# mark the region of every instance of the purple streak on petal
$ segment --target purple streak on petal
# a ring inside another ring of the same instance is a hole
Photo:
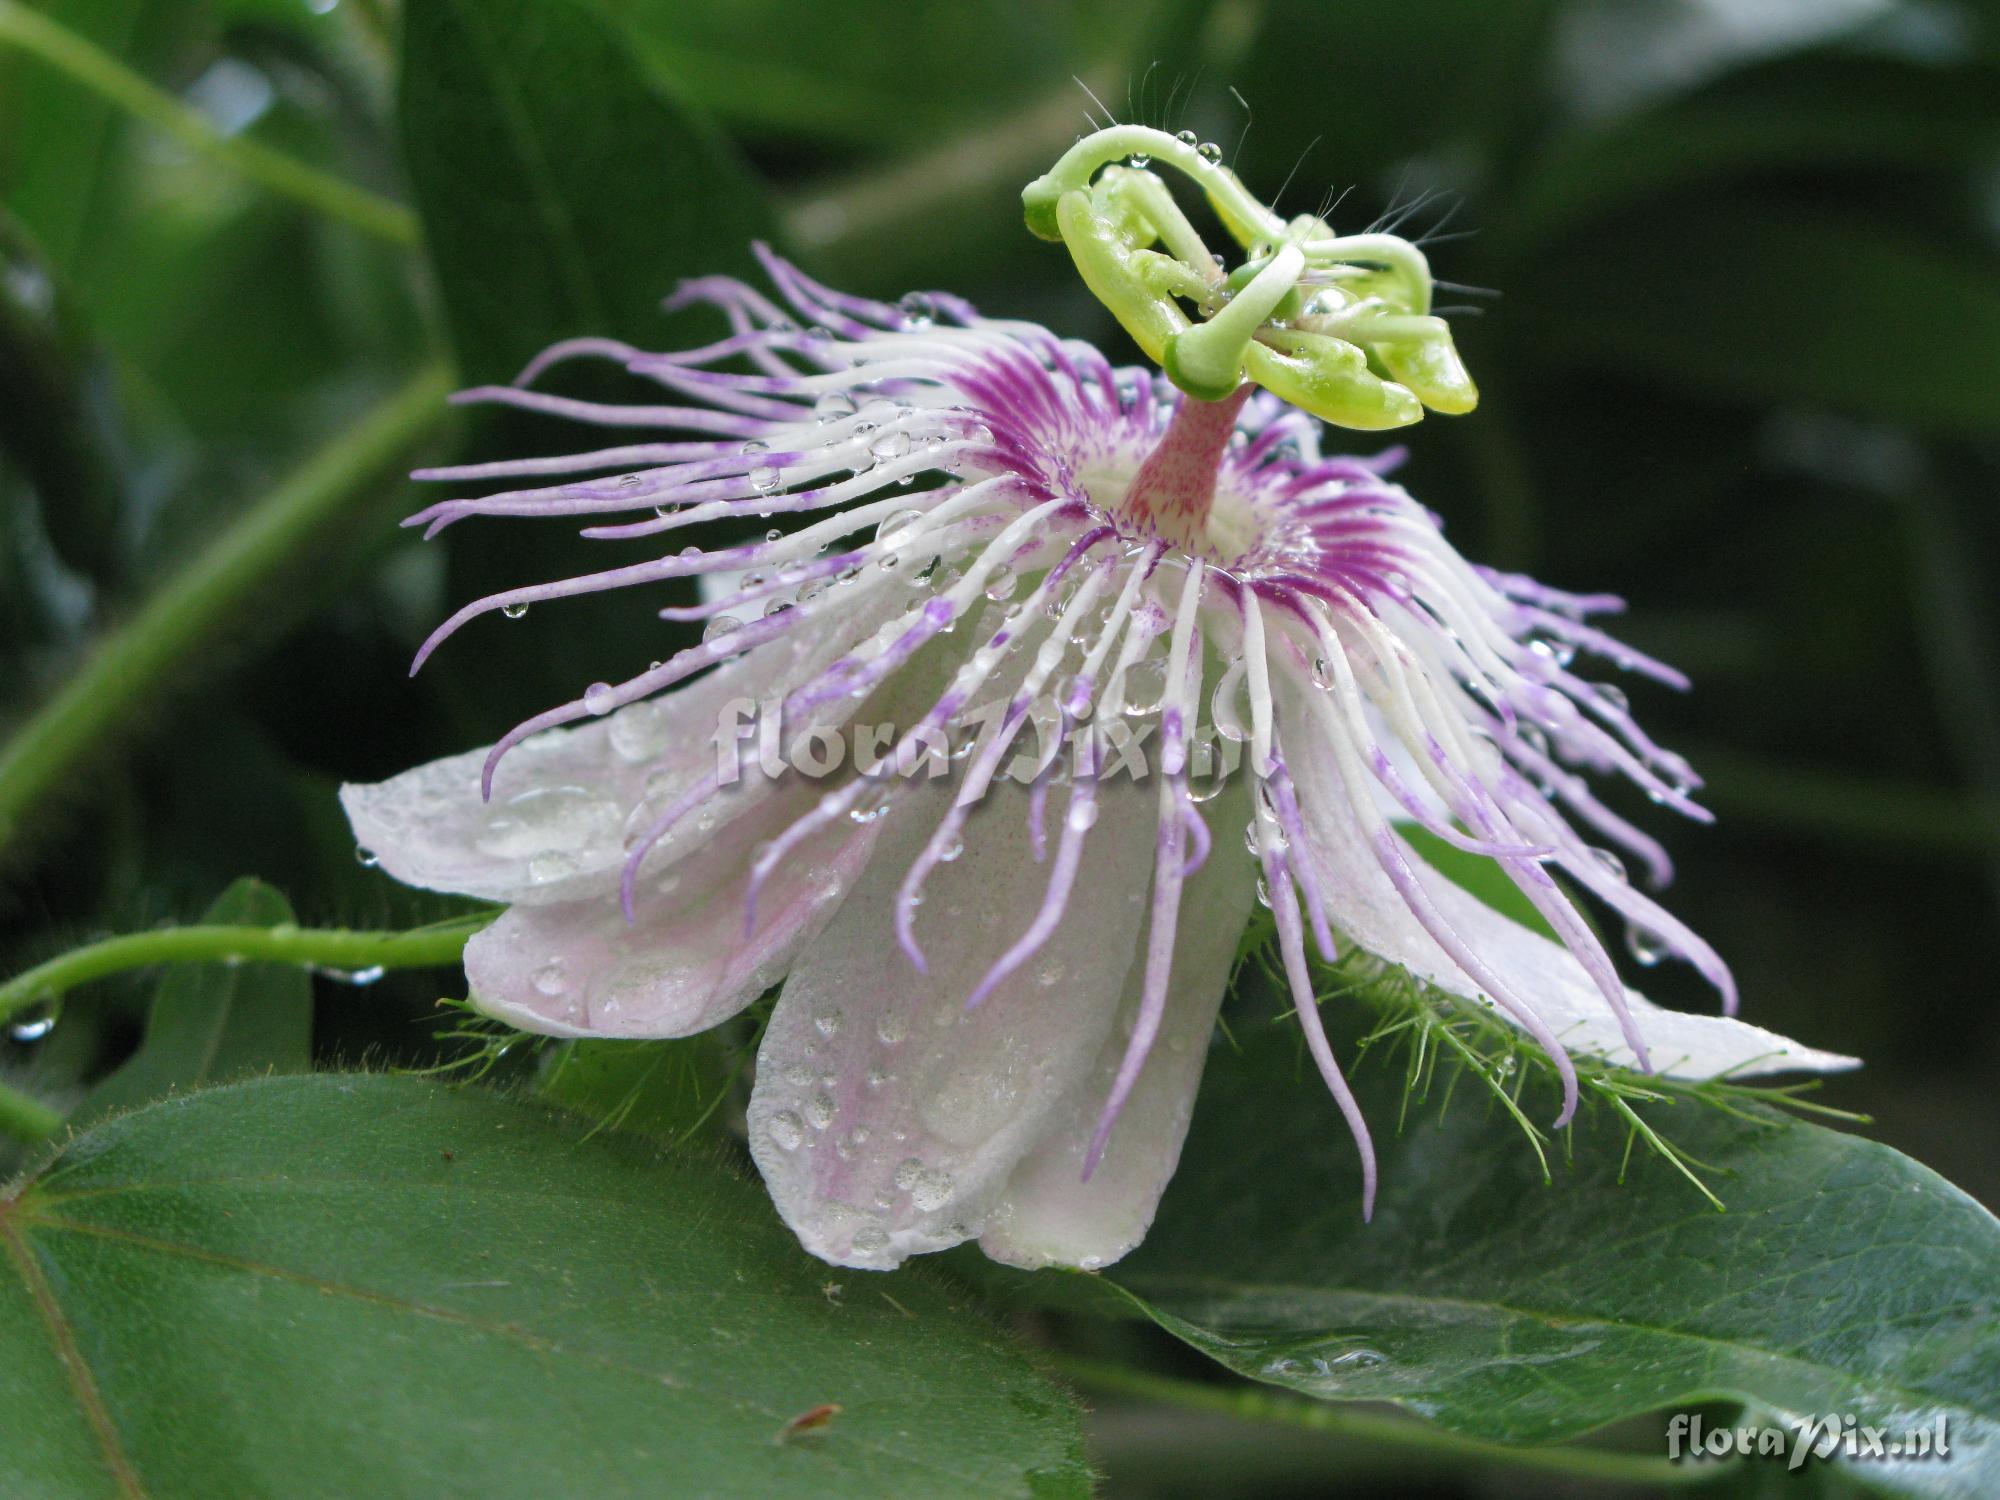
[[[1038,952],[1059,925],[1065,911],[1095,809],[1095,782],[1088,778],[1073,780],[1070,800],[1041,906],[1025,933],[995,962],[964,1003],[967,1012],[975,1009],[1024,962]]]
[[[541,374],[553,366],[575,358],[596,357],[621,362],[638,356],[642,352],[632,346],[616,339],[587,336],[563,340],[551,345],[533,358],[515,377],[513,384],[518,387],[528,386]]]
[[[767,430],[768,424],[732,414],[694,407],[621,405],[592,402],[517,389],[510,386],[485,386],[454,393],[450,402],[460,405],[490,402],[603,426],[648,426],[712,432],[746,438],[757,437]]]
[[[952,606],[947,599],[933,598],[925,603],[916,621],[872,661],[861,663],[836,682],[823,677],[794,691],[785,700],[786,713],[810,712],[844,694],[852,696],[864,695],[939,633],[953,618]]]
[[[1505,572],[1476,564],[1471,566],[1473,571],[1506,597],[1575,616],[1624,612],[1627,603],[1620,596],[1604,593],[1587,595],[1571,593],[1544,585],[1525,575]]]
[[[1317,947],[1323,959],[1330,963],[1338,958],[1338,948],[1328,923],[1326,904],[1311,860],[1302,856],[1291,864],[1302,892]],[[1282,759],[1274,757],[1272,772],[1262,780],[1271,792],[1273,809],[1291,847],[1303,851],[1307,846],[1307,834],[1289,773]]]
[[[768,376],[738,376],[703,370],[686,369],[666,362],[641,360],[630,365],[631,373],[642,375],[679,394],[691,396],[715,408],[738,413],[755,421],[782,424],[798,421],[809,415],[808,409],[797,402],[780,401],[752,393],[761,389],[779,389],[795,394],[804,394],[797,381]]]
[[[786,314],[755,288],[737,278],[719,275],[708,275],[683,280],[662,303],[663,310],[671,315],[697,302],[706,302],[717,306],[738,308],[768,325],[786,320]]]
[[[800,316],[829,328],[835,333],[850,339],[865,340],[879,332],[893,313],[886,305],[865,303],[862,299],[845,299],[820,287],[760,242],[751,247],[767,274]],[[843,301],[850,301],[870,310],[879,309],[881,316],[873,326],[847,314],[838,304]]]
[[[1187,798],[1185,776],[1174,776],[1172,780],[1181,803],[1180,812],[1183,825],[1192,842],[1192,848],[1180,872],[1183,879],[1190,878],[1204,866],[1212,850],[1212,838],[1206,822]]]
[[[409,671],[413,676],[441,643],[471,619],[494,610],[715,571],[733,570],[751,566],[769,549],[768,544],[727,549],[719,552],[666,558],[551,583],[518,588],[491,595],[463,607],[433,631],[420,648]]]
[[[745,328],[723,339],[690,349],[674,351],[644,351],[629,349],[625,357],[626,367],[634,373],[647,374],[653,366],[682,368],[703,367],[714,361],[741,356],[758,350],[789,349],[798,339],[797,333]],[[775,381],[784,382],[784,389],[794,388],[801,377],[799,371],[782,367],[777,372],[767,371]]]
[[[602,711],[589,706],[586,699],[578,699],[525,720],[501,738],[488,753],[482,769],[482,800],[490,800],[495,770],[504,755],[523,740],[542,731],[619,708],[664,689],[717,662],[743,654],[789,630],[797,622],[789,613],[762,618],[732,633],[680,651],[666,661],[616,686]]]
[[[857,550],[781,567],[762,584],[744,588],[730,595],[692,606],[662,608],[656,612],[659,618],[672,621],[693,621],[727,613],[745,604],[764,599],[819,579],[831,577],[857,564],[867,556],[866,550]]]
[[[1578,1103],[1578,1084],[1572,1059],[1536,1012],[1520,1000],[1463,939],[1436,908],[1420,879],[1406,862],[1394,833],[1384,825],[1370,834],[1370,845],[1379,866],[1391,881],[1409,911],[1452,960],[1495,1003],[1508,1012],[1544,1050],[1558,1070],[1563,1086],[1563,1107],[1555,1123],[1558,1129],[1570,1122]]]
[[[1663,846],[1600,802],[1583,778],[1563,769],[1548,757],[1518,741],[1508,747],[1509,756],[1531,774],[1554,789],[1554,795],[1591,826],[1641,861],[1646,866],[1651,883],[1658,889],[1672,882],[1673,865]],[[1524,781],[1517,782],[1523,795],[1544,796]]]
[[[412,471],[410,478],[419,481],[471,482],[488,479],[524,477],[582,472],[595,469],[640,467],[717,457],[739,451],[739,445],[725,440],[638,444],[619,446],[580,454],[460,465],[423,467]]]
[[[1140,1000],[1130,1037],[1092,1135],[1082,1169],[1082,1180],[1088,1181],[1097,1168],[1114,1127],[1158,1036],[1170,983],[1182,888],[1187,870],[1185,855],[1186,813],[1181,791],[1168,782],[1163,783],[1157,826],[1153,886]]]
[[[1556,852],[1553,846],[1495,842],[1467,835],[1423,802],[1396,770],[1386,753],[1377,745],[1370,745],[1369,760],[1377,779],[1409,816],[1428,832],[1458,849],[1489,858],[1544,859]],[[1434,761],[1444,757],[1443,747],[1431,737],[1426,745]]]
[[[1363,1165],[1363,1222],[1371,1221],[1377,1186],[1377,1162],[1367,1122],[1345,1079],[1326,1037],[1307,965],[1295,894],[1288,872],[1271,850],[1263,855],[1266,883],[1271,893],[1283,964],[1299,1021],[1313,1059],[1350,1130]]]
[[[1044,862],[1046,853],[1045,817],[1048,781],[1039,775],[1031,786],[1029,797],[1028,819],[1032,856],[1036,863]]]
[[[1692,685],[1686,675],[1669,665],[1626,645],[1602,630],[1586,625],[1557,612],[1539,607],[1525,607],[1522,612],[1529,622],[1548,633],[1572,642],[1595,655],[1680,691],[1687,691]]]

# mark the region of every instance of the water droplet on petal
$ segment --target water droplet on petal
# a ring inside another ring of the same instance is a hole
[[[1227,670],[1211,695],[1211,713],[1215,729],[1223,738],[1240,743],[1250,739],[1250,711],[1247,692],[1246,672]]]
[[[1131,664],[1122,676],[1123,712],[1136,717],[1148,715],[1160,709],[1166,694],[1168,664],[1166,657],[1154,657]]]
[[[587,711],[593,715],[602,715],[608,713],[616,704],[616,693],[609,683],[595,682],[587,688],[583,696],[583,704]]]
[[[769,1137],[781,1150],[790,1151],[796,1149],[804,1139],[804,1126],[799,1116],[794,1111],[784,1110],[776,1113],[771,1117],[767,1131]]]
[[[519,620],[527,615],[529,608],[528,603],[512,603],[502,607],[501,613],[509,620]]]

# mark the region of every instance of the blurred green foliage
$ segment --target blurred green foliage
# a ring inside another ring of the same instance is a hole
[[[421,250],[358,233],[137,122],[41,60],[0,43],[0,732],[16,729],[120,623],[328,442],[442,356],[489,380],[555,337],[612,332],[646,345],[677,336],[656,305],[679,276],[745,268],[744,238],[768,233],[819,275],[867,295],[940,288],[1128,350],[1058,251],[1020,229],[1018,187],[1105,113],[1213,138],[1250,186],[1295,210],[1330,203],[1342,231],[1387,218],[1427,240],[1483,407],[1412,430],[1406,480],[1473,558],[1633,600],[1627,639],[1691,672],[1695,693],[1640,692],[1640,717],[1710,776],[1717,828],[1664,828],[1681,870],[1675,907],[1736,965],[1751,1019],[1870,1062],[1829,1096],[1988,1203],[2000,1200],[2000,1031],[1992,1007],[2000,884],[2000,7],[1987,0],[1571,0],[1165,0],[1107,5],[656,0],[52,0],[38,7],[233,138],[264,144],[418,212]],[[584,684],[663,654],[670,629],[607,598],[538,611],[536,629],[483,621],[412,683],[403,668],[428,625],[475,592],[602,564],[602,551],[544,528],[459,527],[424,548],[392,525],[414,492],[371,483],[335,526],[248,591],[195,657],[148,684],[113,740],[73,766],[0,855],[0,971],[13,972],[90,935],[194,916],[239,875],[269,880],[308,923],[403,926],[446,910],[359,867],[331,789],[481,741]],[[75,1000],[46,1039],[0,1043],[0,1074],[56,1101],[79,1098],[142,1043],[147,991],[109,985]],[[436,980],[399,974],[365,989],[319,981],[312,1045],[320,1059],[431,1057]],[[515,417],[431,445],[489,458],[566,441],[553,426]],[[1662,968],[1646,986],[1667,1003],[1707,1004],[1692,976]]]

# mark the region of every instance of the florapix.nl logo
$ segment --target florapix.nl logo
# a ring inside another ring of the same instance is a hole
[[[1941,1413],[1922,1425],[1903,1428],[1868,1423],[1852,1413],[1833,1413],[1793,1417],[1773,1423],[1709,1426],[1699,1414],[1677,1413],[1668,1423],[1666,1436],[1668,1457],[1673,1461],[1699,1461],[1757,1457],[1782,1459],[1789,1470],[1798,1470],[1809,1461],[1839,1457],[1852,1462],[1882,1462],[1950,1458],[1947,1417]]]

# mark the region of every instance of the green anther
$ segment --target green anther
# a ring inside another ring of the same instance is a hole
[[[1090,289],[1180,390],[1203,400],[1221,400],[1249,379],[1317,416],[1341,425],[1374,430],[1416,422],[1426,409],[1455,414],[1473,410],[1478,392],[1456,353],[1448,324],[1430,314],[1433,279],[1420,248],[1392,234],[1337,235],[1326,221],[1308,214],[1285,221],[1252,196],[1237,177],[1188,140],[1140,126],[1113,126],[1083,139],[1022,192],[1030,230],[1066,245]],[[1173,168],[1193,182],[1246,258],[1225,274],[1154,168]]]
[[[1245,359],[1249,377],[1281,398],[1336,425],[1358,430],[1382,430],[1411,424],[1422,417],[1422,405],[1412,391],[1398,383],[1382,380],[1370,371],[1364,351],[1342,340],[1298,331],[1254,345]]]
[[[1383,318],[1376,320],[1364,342],[1391,376],[1414,393],[1427,408],[1453,415],[1468,413],[1477,405],[1478,393],[1441,320],[1431,317]]]
[[[1200,399],[1219,400],[1233,392],[1243,379],[1245,354],[1258,333],[1288,298],[1296,298],[1297,281],[1306,264],[1299,249],[1288,245],[1275,254],[1214,316],[1166,342],[1164,368],[1175,385]]]

